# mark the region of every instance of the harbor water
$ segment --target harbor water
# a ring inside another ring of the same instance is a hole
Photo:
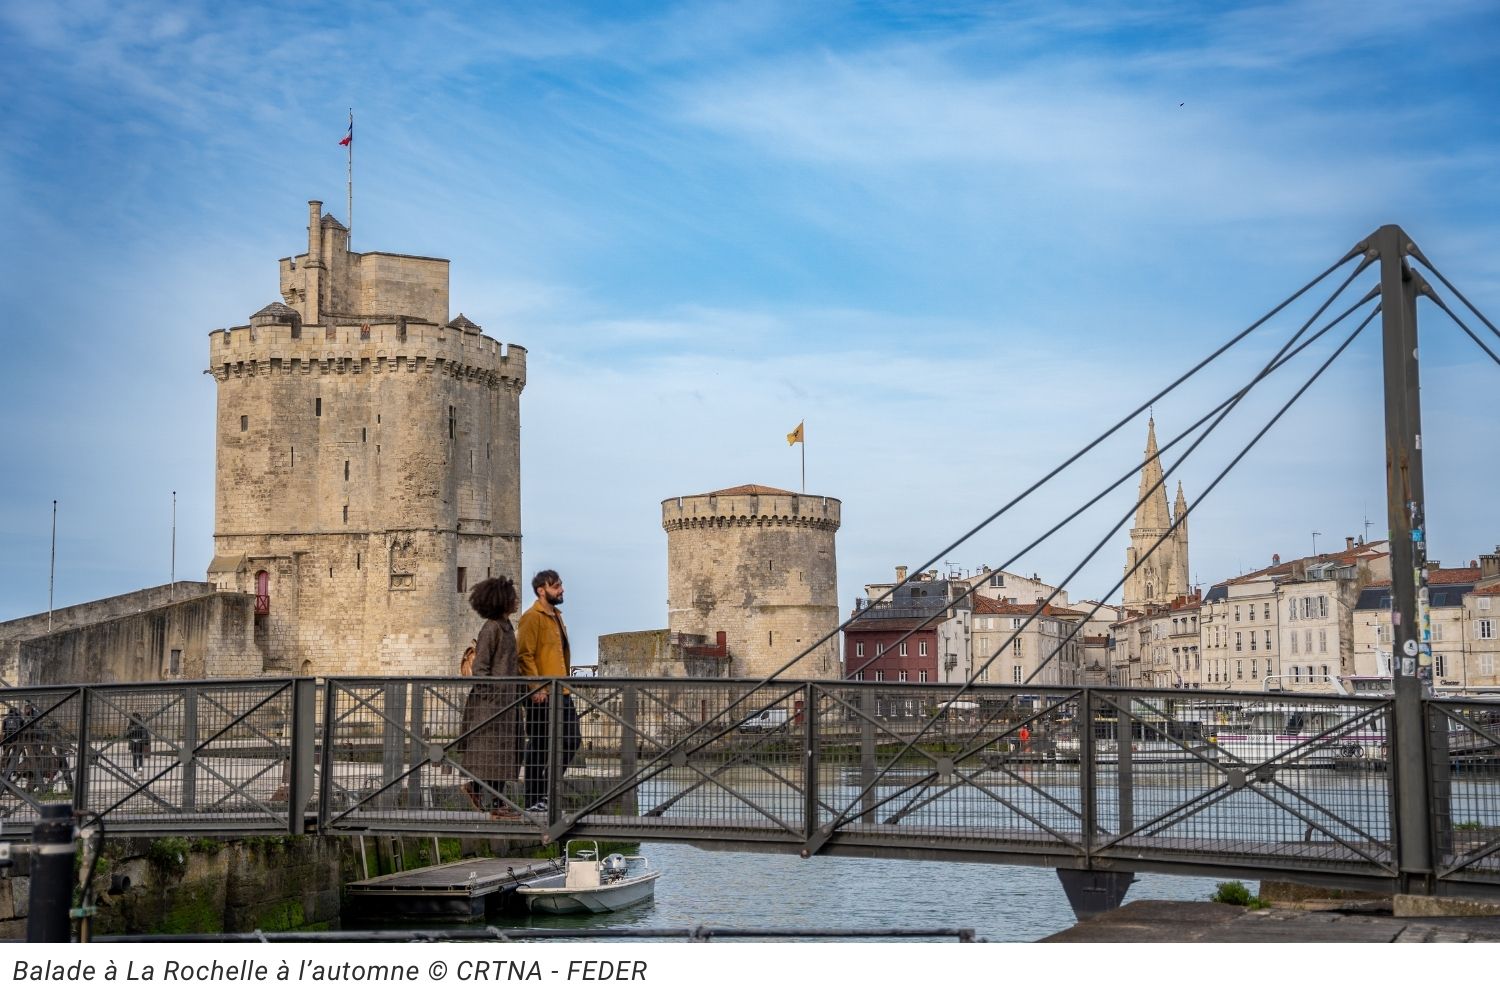
[[[654,900],[617,913],[582,916],[505,916],[491,919],[492,926],[542,928],[748,928],[792,931],[810,929],[968,928],[988,942],[1032,942],[1076,923],[1059,878],[1053,869],[993,864],[822,857],[803,859],[791,854],[753,854],[707,851],[681,844],[642,843],[640,852],[662,871]],[[1208,900],[1221,880],[1142,873],[1125,899]]]

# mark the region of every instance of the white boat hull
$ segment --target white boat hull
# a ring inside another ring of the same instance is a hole
[[[654,896],[654,883],[661,873],[657,871],[649,871],[640,875],[621,879],[596,887],[583,888],[566,886],[562,875],[540,882],[518,888],[517,893],[532,913],[565,914],[614,912],[650,899]]]

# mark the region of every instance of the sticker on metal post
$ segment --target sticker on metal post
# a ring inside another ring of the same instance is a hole
[[[1418,645],[1415,639],[1407,639],[1403,644],[1403,652],[1408,658],[1416,655],[1418,651]]]
[[[1411,532],[1411,537],[1414,542],[1422,542],[1424,533],[1422,528],[1414,528]]]
[[[1400,671],[1402,676],[1414,676],[1415,672],[1415,660],[1413,657],[1405,656],[1400,659]]]

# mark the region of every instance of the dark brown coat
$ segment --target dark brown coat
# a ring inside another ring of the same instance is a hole
[[[475,682],[464,704],[461,732],[467,734],[460,741],[460,764],[469,775],[499,791],[503,790],[503,783],[518,778],[521,762],[523,710],[518,706],[525,694],[520,682],[507,679],[517,677],[515,634],[509,619],[487,620],[478,637],[474,666]],[[484,680],[480,678],[494,678],[507,680]]]

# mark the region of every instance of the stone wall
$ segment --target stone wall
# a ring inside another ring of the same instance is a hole
[[[95,872],[96,912],[91,931],[96,936],[131,934],[173,934],[331,929],[338,926],[343,878],[353,874],[351,841],[336,838],[271,837],[229,842],[171,837],[154,840],[111,840]],[[24,940],[31,879],[24,874],[0,879],[0,940]]]
[[[141,612],[175,601],[214,592],[211,583],[181,581],[172,584],[148,588],[91,602],[55,609],[51,616],[51,631],[55,632]],[[0,623],[0,681],[12,684],[19,683],[20,650],[22,641],[49,634],[49,615],[45,612]]]
[[[841,505],[835,498],[780,493],[756,495],[740,493],[671,498],[662,504],[663,527],[668,536],[668,602],[670,631],[711,635],[724,630],[735,676],[763,677],[773,673],[839,625],[834,535],[840,523]],[[829,640],[782,675],[788,678],[837,679],[839,672],[837,641]]]
[[[18,683],[29,686],[59,684],[152,682],[165,679],[197,679],[259,675],[263,669],[262,653],[255,643],[254,602],[250,595],[221,592],[212,592],[188,600],[69,629],[58,630],[18,643]]]

